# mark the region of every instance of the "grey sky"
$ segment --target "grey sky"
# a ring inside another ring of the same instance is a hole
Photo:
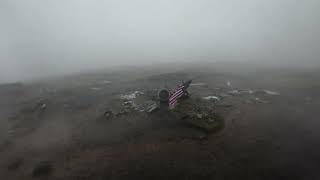
[[[273,60],[287,62],[318,62],[320,53],[320,0],[314,0],[173,0],[31,0],[0,0],[0,82],[18,80],[34,77],[41,77],[53,74],[62,74],[115,65],[136,63],[204,60],[221,61],[264,61]]]

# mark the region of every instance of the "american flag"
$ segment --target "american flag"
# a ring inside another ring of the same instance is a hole
[[[181,85],[176,88],[170,91],[169,103],[169,107],[172,109],[176,106],[178,99],[182,97],[185,93],[184,89],[184,85]]]

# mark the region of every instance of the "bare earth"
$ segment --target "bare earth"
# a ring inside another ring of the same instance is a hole
[[[320,145],[320,123],[319,119],[320,95],[320,72],[318,68],[311,69],[265,68],[225,65],[210,65],[166,67],[137,67],[77,75],[41,81],[17,84],[4,84],[0,86],[0,179],[63,179],[67,180],[78,179],[283,179],[319,179]],[[208,133],[193,127],[167,113],[157,112],[150,114],[135,112],[117,120],[104,119],[103,115],[106,110],[119,108],[119,95],[134,91],[150,91],[168,86],[172,87],[184,79],[194,79],[194,83],[205,83],[205,86],[195,86],[190,89],[191,95],[200,97],[217,94],[220,89],[246,89],[261,90],[266,89],[281,93],[280,95],[265,97],[260,104],[245,96],[228,97],[223,102],[230,106],[223,114],[225,121],[225,129],[215,133]],[[226,85],[229,80],[231,87]]]

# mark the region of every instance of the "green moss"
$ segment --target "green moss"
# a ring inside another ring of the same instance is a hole
[[[197,98],[198,99],[186,99],[184,100],[174,109],[172,111],[177,118],[181,119],[190,124],[194,126],[205,130],[210,132],[219,130],[223,128],[224,126],[224,121],[222,117],[214,111],[214,107],[215,108],[213,104],[206,101],[201,100]]]

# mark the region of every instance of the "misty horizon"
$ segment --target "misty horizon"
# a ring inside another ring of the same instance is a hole
[[[315,0],[303,1],[284,0],[280,1],[256,1],[250,0],[240,1],[211,1],[207,0],[195,1],[149,1],[145,0],[129,1],[117,1],[113,0],[101,1],[42,1],[38,0],[24,1],[15,1],[5,0],[0,2],[0,20],[1,24],[0,35],[0,83],[14,81],[75,73],[97,69],[126,65],[140,65],[156,63],[185,62],[242,62],[259,64],[276,63],[283,64],[308,65],[319,64],[320,28],[319,14],[320,2]]]

